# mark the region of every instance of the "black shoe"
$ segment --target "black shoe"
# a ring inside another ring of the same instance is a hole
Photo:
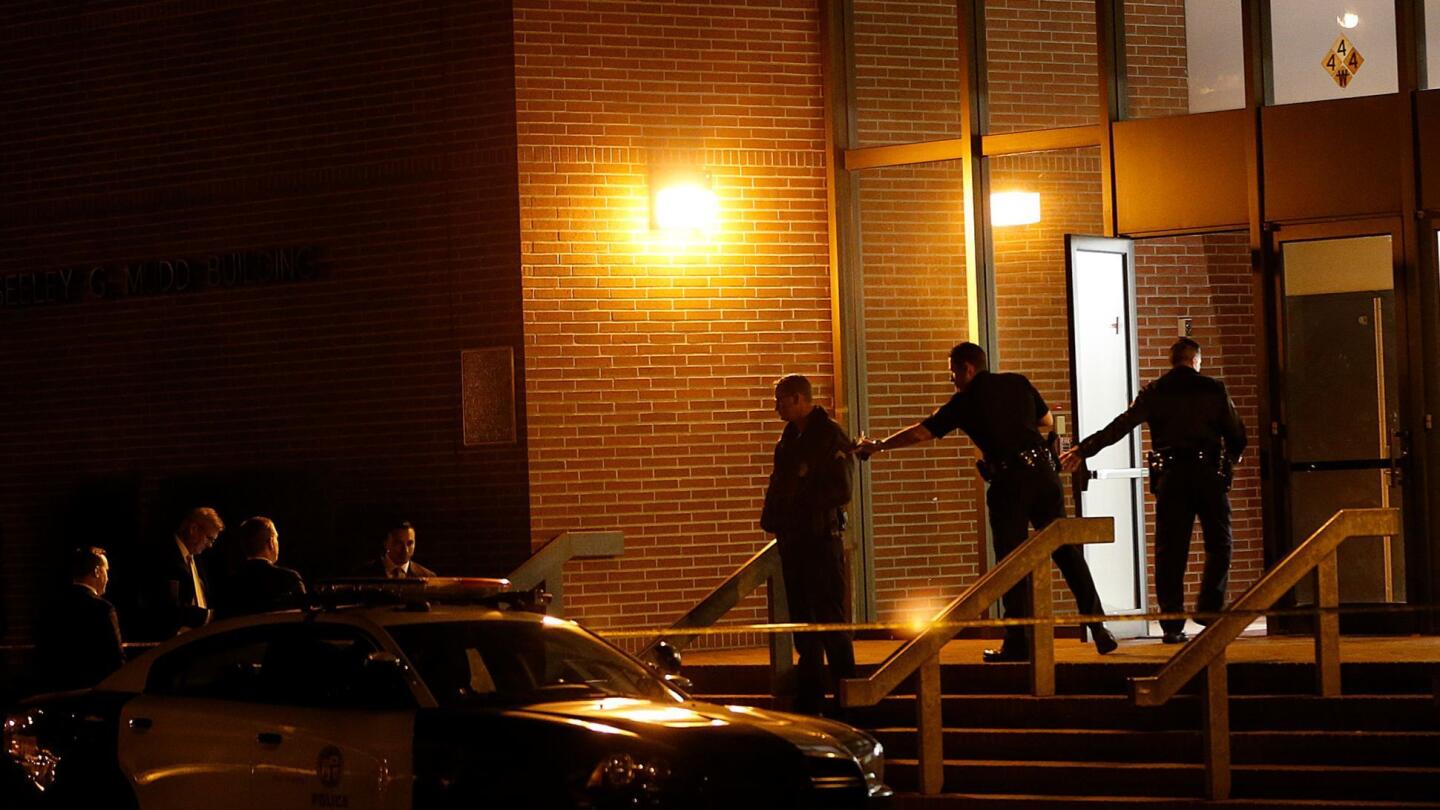
[[[1007,645],[997,649],[985,649],[981,658],[988,663],[1013,662],[1029,662],[1029,652],[1022,647],[1012,647]]]
[[[1112,652],[1118,648],[1118,642],[1113,634],[1107,629],[1099,625],[1089,628],[1092,635],[1097,653],[1101,655],[1105,655]]]
[[[1177,645],[1186,643],[1189,639],[1187,634],[1183,631],[1167,632],[1163,634],[1162,642],[1167,645]]]

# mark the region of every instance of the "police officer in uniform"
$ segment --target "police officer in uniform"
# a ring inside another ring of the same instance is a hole
[[[762,530],[776,534],[791,621],[809,623],[845,623],[848,619],[845,608],[846,581],[842,534],[845,518],[843,507],[851,500],[851,451],[854,445],[843,429],[829,417],[824,408],[812,402],[812,383],[802,375],[790,374],[775,383],[775,411],[787,424],[774,450],[773,468],[765,495],[761,521]],[[795,712],[819,714],[825,694],[824,658],[828,658],[834,679],[855,677],[853,644],[848,631],[796,633],[794,642],[798,655]]]
[[[956,394],[929,417],[882,440],[862,439],[855,452],[862,458],[940,438],[958,428],[966,433],[982,453],[981,474],[990,484],[986,499],[996,558],[1002,559],[1027,538],[1029,525],[1041,529],[1065,514],[1064,497],[1056,462],[1040,432],[1051,428],[1054,420],[1044,400],[1028,379],[1017,373],[990,373],[986,354],[980,346],[966,342],[953,347],[950,354],[950,371]],[[1052,555],[1084,615],[1100,615],[1103,611],[1093,579],[1080,548],[1065,544]],[[1028,660],[1027,628],[1009,626],[1001,649],[984,652],[984,660],[992,662]],[[1022,618],[1032,615],[1028,589],[1022,584],[1008,591],[1003,598],[1006,618]],[[1118,643],[1101,622],[1088,625],[1100,655],[1113,651]]]
[[[1144,388],[1125,412],[1062,456],[1062,467],[1073,472],[1082,461],[1122,438],[1142,422],[1149,424],[1152,449],[1148,456],[1151,474],[1150,487],[1156,498],[1156,595],[1162,612],[1177,613],[1184,611],[1183,581],[1194,522],[1198,514],[1202,529],[1206,558],[1197,603],[1198,612],[1216,612],[1224,607],[1232,548],[1231,511],[1228,495],[1233,465],[1238,462],[1247,444],[1244,427],[1222,381],[1201,374],[1201,345],[1189,338],[1181,338],[1171,347],[1171,370]],[[1163,643],[1178,644],[1187,641],[1183,620],[1162,621]]]

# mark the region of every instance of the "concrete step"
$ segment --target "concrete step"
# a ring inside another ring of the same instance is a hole
[[[1342,665],[1342,684],[1345,692],[1353,694],[1427,694],[1434,689],[1434,665],[1418,663],[1350,663]],[[1316,677],[1313,663],[1241,662],[1230,664],[1227,672],[1231,694],[1302,694],[1315,692]],[[1029,667],[1025,664],[989,664],[977,663],[943,663],[941,670],[942,691],[948,694],[1023,694],[1029,689]],[[1093,663],[1057,663],[1056,684],[1059,694],[1129,694],[1129,678],[1153,675],[1160,667],[1152,663]],[[718,693],[764,695],[770,692],[769,669],[765,664],[700,664],[685,666],[684,674],[691,679],[697,693]],[[895,694],[914,694],[913,678],[903,682]],[[874,664],[858,667],[862,677],[874,671]],[[1185,691],[1194,693],[1197,685],[1193,683]]]
[[[1230,810],[1440,810],[1440,802],[1397,802],[1372,800],[1262,799],[1234,799],[1216,802],[1190,797],[1148,796],[1101,796],[947,793],[934,796],[923,796],[913,793],[899,793],[891,801],[890,810],[1108,810],[1113,807],[1133,810],[1208,810],[1212,808]]]
[[[1201,797],[1204,784],[1203,765],[1166,763],[1103,763],[1068,761],[960,760],[945,761],[945,786],[978,794],[1079,796]],[[1369,766],[1236,765],[1232,770],[1232,795],[1238,798],[1261,798],[1294,800],[1403,801],[1413,802],[1434,801],[1440,794],[1440,768]],[[899,792],[915,792],[918,774],[916,760],[892,759],[887,761],[886,781]]]
[[[1018,729],[946,728],[944,735],[945,757],[955,759],[1035,760],[1070,759],[1092,762],[1202,762],[1202,734],[1198,731],[1136,731],[1113,729]],[[1412,732],[1370,731],[1244,731],[1231,734],[1232,757],[1237,764],[1440,766],[1440,731]],[[914,727],[872,729],[885,746],[887,757],[907,760],[917,756],[918,738]]]
[[[991,695],[945,694],[942,699],[942,722],[946,727],[1005,729],[1117,729],[1155,731],[1200,729],[1201,703],[1196,695],[1180,695],[1161,707],[1138,707],[1121,695],[1062,695],[1041,698],[1027,695]],[[1426,731],[1440,730],[1440,708],[1432,695],[1347,695],[1333,699],[1307,695],[1244,695],[1231,697],[1231,726],[1234,731],[1263,730]],[[913,727],[916,721],[914,696],[892,695],[875,706],[850,709],[849,722],[864,728]],[[699,697],[714,703],[768,706],[774,701],[768,696],[726,694]]]

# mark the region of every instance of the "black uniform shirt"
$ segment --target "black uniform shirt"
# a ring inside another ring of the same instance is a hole
[[[774,451],[774,464],[766,492],[761,521],[763,530],[780,535],[822,535],[839,530],[839,510],[850,501],[852,473],[849,452],[853,444],[842,428],[830,418],[824,408],[816,405],[806,419],[803,431],[788,423]]]
[[[1045,445],[1038,429],[1039,420],[1050,410],[1044,400],[1027,378],[1019,374],[982,371],[975,376],[963,391],[958,391],[943,405],[921,423],[934,437],[939,438],[958,428],[968,435],[987,459],[993,462],[1003,461],[1020,452]]]
[[[1151,433],[1151,446],[1156,449],[1206,450],[1218,448],[1223,441],[1226,454],[1231,460],[1238,459],[1245,449],[1247,441],[1243,424],[1223,383],[1182,364],[1143,388],[1128,410],[1118,416],[1108,425],[1085,439],[1078,448],[1082,456],[1089,457],[1122,438],[1142,422],[1148,422]]]

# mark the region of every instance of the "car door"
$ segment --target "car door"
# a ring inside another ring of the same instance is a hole
[[[240,810],[251,806],[251,777],[257,729],[252,713],[259,673],[273,631],[263,628],[247,628],[202,638],[164,654],[151,666],[144,692],[122,709],[117,752],[121,770],[131,778],[141,810],[204,806],[205,810]]]
[[[262,666],[264,701],[253,706],[250,721],[257,725],[253,788],[254,805],[263,808],[298,807],[343,807],[352,810],[404,810],[410,807],[413,782],[413,744],[416,701],[397,661],[357,627],[342,624],[310,623],[288,626],[271,641]]]

